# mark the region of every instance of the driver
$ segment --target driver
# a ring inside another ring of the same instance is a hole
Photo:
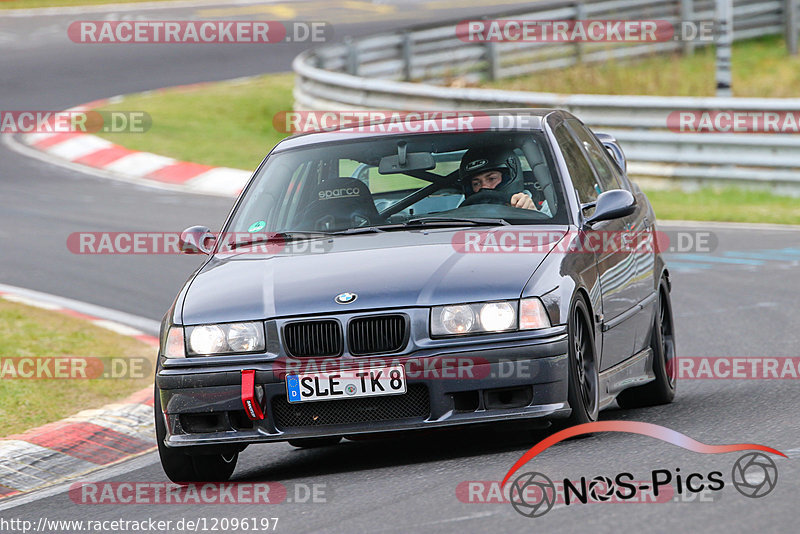
[[[536,207],[531,194],[524,189],[520,160],[512,150],[500,147],[469,149],[462,158],[459,170],[459,176],[465,195],[465,199],[482,190],[492,190],[509,194],[509,202],[512,207],[535,210]]]

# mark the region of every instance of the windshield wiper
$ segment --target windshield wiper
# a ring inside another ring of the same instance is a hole
[[[447,217],[428,216],[411,219],[403,223],[405,227],[420,225],[435,225],[439,224],[444,225],[462,225],[466,224],[476,226],[505,226],[511,224],[504,219],[496,218],[469,218]]]
[[[406,230],[410,228],[434,226],[462,226],[466,225],[477,226],[505,226],[511,224],[504,219],[486,218],[472,218],[438,217],[428,216],[413,219],[403,222],[361,227],[357,227],[331,232],[306,232],[300,236],[305,239],[315,237],[326,237],[372,233],[381,233],[396,230]],[[234,244],[231,248],[252,244],[259,244],[261,240],[254,243]],[[298,236],[296,232],[275,235],[279,236]],[[274,237],[275,242],[281,237]],[[284,238],[288,241],[294,239]]]
[[[231,250],[243,247],[271,243],[283,243],[294,242],[328,237],[334,234],[323,232],[279,232],[264,236],[263,234],[251,240],[239,241],[228,244],[228,249]]]
[[[380,233],[388,231],[401,230],[406,230],[412,228],[435,226],[450,226],[448,227],[469,225],[474,226],[487,226],[510,225],[510,223],[503,219],[483,218],[466,218],[444,217],[421,217],[402,222],[362,227],[351,228],[344,230],[332,232],[328,235],[349,235],[369,233]]]
[[[390,230],[396,228],[402,228],[402,224],[389,224],[387,225],[383,225],[360,227],[349,228],[345,230],[336,231],[331,233],[330,235],[349,235],[367,233],[380,233],[384,232],[388,229]]]

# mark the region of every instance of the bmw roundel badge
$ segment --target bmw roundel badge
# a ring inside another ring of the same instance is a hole
[[[349,292],[345,292],[338,295],[334,299],[336,303],[341,304],[349,304],[353,302],[357,299],[357,294]]]

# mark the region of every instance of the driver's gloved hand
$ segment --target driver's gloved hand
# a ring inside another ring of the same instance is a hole
[[[513,207],[524,209],[529,209],[536,210],[537,208],[530,192],[526,190],[522,192],[514,194],[511,198],[510,205]]]

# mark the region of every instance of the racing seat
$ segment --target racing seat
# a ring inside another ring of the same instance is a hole
[[[555,213],[557,209],[556,198],[552,179],[549,168],[546,163],[538,163],[533,168],[533,172],[535,180],[539,185],[543,196],[546,201],[552,213]]]
[[[387,221],[379,215],[371,193],[366,185],[360,180],[350,177],[327,178],[312,193],[313,200],[298,216],[298,228],[307,231],[335,231],[386,223]]]
[[[530,192],[538,210],[546,199],[543,190],[544,184],[536,179],[536,166],[533,171],[523,171],[524,189]]]

